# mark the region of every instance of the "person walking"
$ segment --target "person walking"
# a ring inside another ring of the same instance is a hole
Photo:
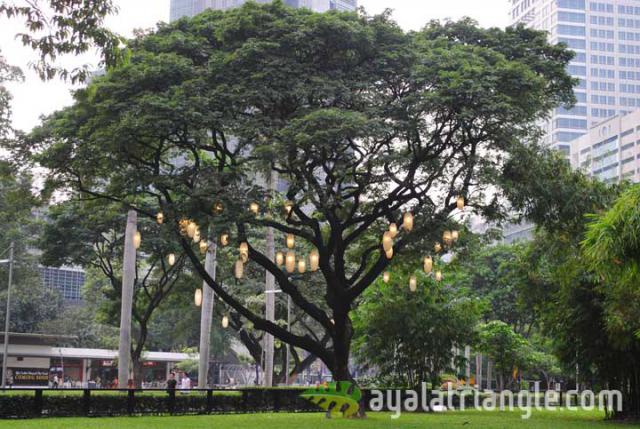
[[[175,390],[177,386],[177,381],[175,377],[175,373],[173,372],[171,372],[168,379],[166,383],[168,391],[169,390]]]

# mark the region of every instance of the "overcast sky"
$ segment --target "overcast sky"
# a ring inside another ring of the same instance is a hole
[[[8,85],[13,95],[13,120],[15,128],[29,130],[38,123],[40,117],[71,103],[71,86],[59,81],[41,82],[27,67],[34,57],[33,52],[15,40],[15,34],[23,30],[18,20],[9,21],[0,18],[0,53],[13,65],[21,67],[25,73],[26,79],[24,83]],[[457,18],[469,16],[475,19],[484,27],[494,26],[505,27],[508,23],[509,0],[359,0],[359,5],[364,6],[369,13],[378,13],[387,8],[391,8],[395,19],[405,30],[418,29],[431,19]],[[108,25],[111,29],[125,36],[130,36],[135,28],[150,28],[160,21],[168,21],[169,11],[169,0],[115,0],[121,10],[117,16],[109,18]],[[93,55],[89,54],[82,58],[64,58],[60,64],[69,67],[81,64],[95,64],[97,58]]]

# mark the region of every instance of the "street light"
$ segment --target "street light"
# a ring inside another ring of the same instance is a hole
[[[13,272],[14,254],[14,242],[11,242],[9,249],[9,259],[0,260],[0,263],[9,263],[9,271],[7,295],[5,319],[4,339],[2,373],[2,382],[1,386],[3,390],[6,388],[7,369],[8,359],[9,332],[10,312],[10,304]]]

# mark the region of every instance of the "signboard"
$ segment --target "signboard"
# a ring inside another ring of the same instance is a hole
[[[49,374],[48,369],[28,368],[15,368],[8,371],[13,373],[13,381],[15,386],[48,386],[49,378]]]

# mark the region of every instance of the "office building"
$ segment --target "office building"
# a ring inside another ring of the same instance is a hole
[[[618,182],[622,180],[627,180],[640,183],[640,109],[630,114],[616,116],[592,128],[583,136],[572,142],[571,161],[573,166],[592,176],[596,177],[606,182]]]
[[[49,289],[58,291],[66,303],[73,304],[78,304],[82,302],[82,287],[85,282],[85,274],[83,270],[78,268],[74,268],[62,267],[58,268],[54,267],[39,267],[40,275],[44,286]]]
[[[575,139],[587,133],[590,128],[614,116],[626,114],[640,107],[640,0],[511,0],[511,20],[513,24],[522,23],[532,28],[548,31],[551,43],[564,43],[577,54],[568,67],[568,72],[581,80],[575,91],[577,103],[572,109],[560,107],[553,111],[550,120],[543,125],[546,134],[545,143],[569,155]]]
[[[225,10],[240,6],[248,0],[171,0],[170,7],[170,22],[186,16],[194,16],[208,9],[214,9]],[[357,7],[357,0],[284,0],[284,3],[292,7],[308,8],[317,12],[325,12],[332,9],[344,11],[354,11]],[[273,0],[253,0],[259,3],[269,3]]]

